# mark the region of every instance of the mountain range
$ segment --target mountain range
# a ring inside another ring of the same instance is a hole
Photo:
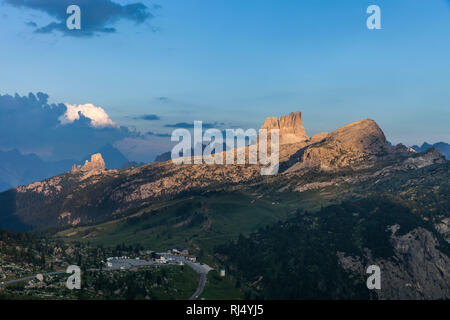
[[[0,151],[0,191],[4,191],[22,185],[26,185],[38,181],[70,171],[72,165],[80,162],[73,160],[45,161],[35,154],[23,154],[17,149],[5,151]],[[101,153],[105,160],[107,168],[112,169],[118,169],[128,162],[127,158],[118,150],[108,143],[97,151]],[[80,163],[83,163],[91,157],[87,155],[81,159]]]
[[[0,191],[6,190],[20,185],[24,185],[66,172],[72,164],[72,160],[66,160],[49,162],[45,162],[36,155],[34,154],[29,154],[25,155],[21,153],[16,149],[8,151],[0,151]]]
[[[418,152],[422,152],[432,147],[436,148],[437,149],[448,159],[450,159],[450,144],[444,142],[440,142],[433,144],[432,145],[426,142],[424,142],[421,146],[415,145],[410,147],[413,149]]]
[[[216,164],[176,165],[170,161],[151,163],[122,170],[107,170],[98,166],[93,170],[77,170],[0,193],[0,228],[16,230],[38,230],[48,237],[67,242],[76,241],[113,245],[123,243],[138,243],[156,250],[164,250],[171,246],[180,245],[191,248],[193,252],[207,254],[215,268],[227,268],[251,289],[255,298],[319,299],[323,298],[340,299],[450,299],[450,163],[435,146],[419,152],[402,144],[391,146],[375,120],[367,119],[348,124],[334,131],[308,137],[303,127],[301,112],[295,112],[280,118],[269,117],[262,126],[267,130],[280,129],[280,170],[276,176],[260,176],[261,164],[224,165]],[[371,264],[379,265],[383,271],[382,289],[370,293],[365,286],[365,267]]]

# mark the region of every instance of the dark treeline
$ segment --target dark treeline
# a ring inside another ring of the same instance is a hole
[[[363,299],[371,298],[367,289],[364,277],[353,277],[339,265],[337,252],[343,252],[348,255],[361,257],[364,266],[366,262],[363,248],[369,248],[374,258],[390,258],[394,253],[390,240],[391,232],[388,227],[397,224],[401,226],[395,235],[402,235],[419,226],[432,229],[416,214],[396,200],[385,197],[375,197],[326,207],[314,213],[300,210],[289,220],[265,227],[247,237],[242,236],[236,241],[216,248],[219,254],[226,256],[226,262],[237,276],[244,280],[254,291],[253,298],[284,299]]]

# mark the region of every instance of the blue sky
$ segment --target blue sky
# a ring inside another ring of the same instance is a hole
[[[211,123],[222,122],[227,126],[259,127],[266,117],[301,110],[307,134],[333,130],[347,123],[369,117],[377,121],[392,143],[404,142],[409,145],[424,142],[450,141],[450,4],[444,0],[335,1],[301,0],[208,0],[112,1],[123,6],[138,2],[146,6],[150,15],[145,21],[119,16],[107,25],[115,28],[116,32],[80,37],[56,30],[49,33],[35,33],[36,28],[45,26],[56,19],[37,7],[56,0],[0,0],[0,36],[2,43],[0,53],[0,94],[47,93],[51,103],[90,104],[102,107],[116,124],[143,132],[169,133],[168,124],[200,120]],[[125,141],[121,145],[122,150],[136,160],[148,160],[165,147],[165,137],[145,136],[144,140],[151,141],[142,148],[127,149]],[[367,30],[366,25],[366,8],[372,4],[380,5],[382,30]],[[102,10],[102,4],[93,0],[89,10]],[[36,1],[34,9],[27,6],[17,7],[13,4]],[[145,115],[156,115],[159,120],[145,120]],[[145,148],[154,148],[146,153]]]

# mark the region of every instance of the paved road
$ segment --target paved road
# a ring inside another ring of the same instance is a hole
[[[195,292],[189,299],[190,300],[196,300],[203,291],[204,288],[206,283],[207,275],[206,273],[201,273],[200,275],[200,279],[199,284],[196,291]]]
[[[18,279],[7,281],[0,283],[0,287],[12,284],[17,283],[24,281],[28,281],[32,280],[36,278],[36,275],[32,276],[30,276]],[[46,276],[60,274],[64,274],[67,272],[63,271],[55,271],[57,272],[52,272],[44,273],[41,275]]]
[[[157,253],[162,256],[163,256],[167,259],[169,259],[178,262],[182,262],[193,269],[196,272],[200,274],[200,280],[197,289],[193,295],[188,299],[190,300],[196,300],[200,295],[203,291],[206,283],[207,278],[207,274],[212,268],[205,264],[195,263],[188,260],[183,257],[179,256],[175,256],[167,253]]]

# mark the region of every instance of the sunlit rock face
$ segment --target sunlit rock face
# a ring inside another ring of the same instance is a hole
[[[90,161],[86,160],[85,164],[82,166],[78,166],[74,165],[72,168],[72,172],[76,172],[80,171],[84,172],[93,171],[102,171],[106,169],[106,166],[101,154],[99,153],[91,155],[91,159]]]
[[[328,134],[324,133],[316,135],[307,141],[307,145],[298,151],[289,160],[289,171],[295,171],[306,167],[308,168],[314,166],[326,170],[332,170],[344,167],[361,168],[369,167],[374,165],[380,161],[387,161],[400,160],[411,156],[415,154],[411,149],[400,144],[396,146],[389,145],[383,132],[374,120],[370,119],[366,119],[348,124]]]
[[[272,129],[279,129],[280,140],[280,144],[289,144],[296,143],[304,141],[308,139],[306,132],[302,124],[302,117],[301,112],[292,112],[292,113],[279,117],[281,118],[271,117],[267,118],[261,128],[262,129],[266,129],[269,134]]]

